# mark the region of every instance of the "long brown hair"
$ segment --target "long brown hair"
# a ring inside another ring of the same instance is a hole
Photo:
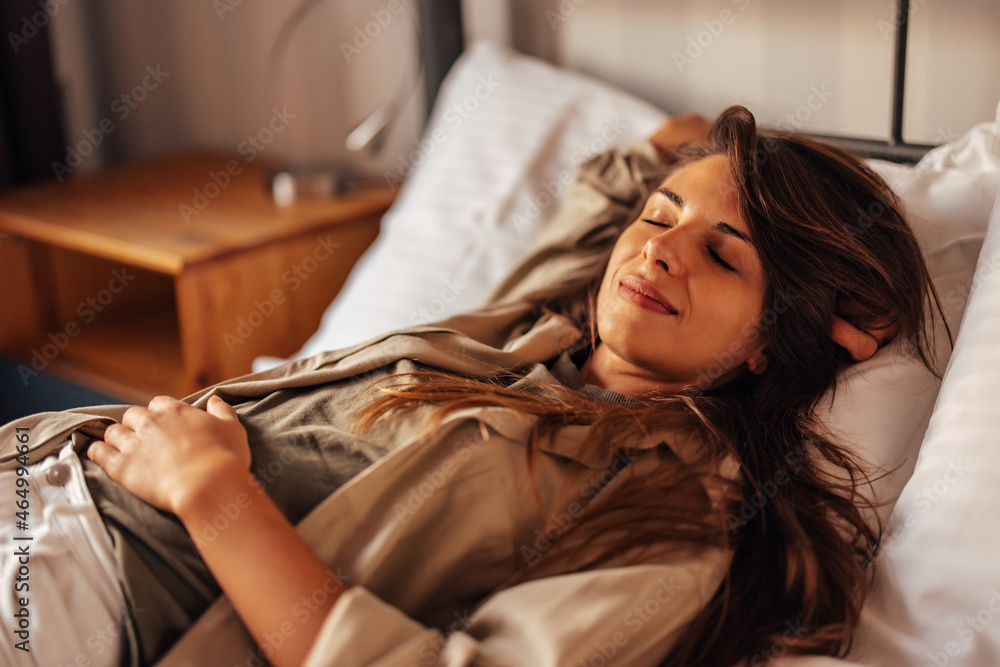
[[[438,419],[449,411],[474,406],[503,406],[538,416],[526,450],[533,457],[537,443],[569,424],[593,424],[586,446],[627,451],[636,438],[657,431],[694,434],[700,446],[693,461],[667,460],[650,474],[634,475],[601,496],[544,556],[523,569],[512,583],[597,566],[624,553],[643,554],[655,550],[726,548],[734,554],[723,584],[680,637],[663,665],[730,665],[745,660],[765,661],[782,653],[845,653],[871,579],[868,567],[882,532],[863,490],[871,473],[814,418],[818,403],[853,359],[829,337],[835,313],[863,328],[891,326],[910,352],[931,368],[931,312],[941,312],[919,246],[890,187],[857,158],[840,149],[793,134],[758,132],[752,113],[741,107],[730,107],[714,123],[707,142],[678,148],[676,167],[710,155],[727,156],[738,186],[740,207],[769,282],[759,334],[765,341],[769,365],[760,376],[747,372],[719,386],[707,368],[704,382],[674,396],[651,396],[632,406],[598,404],[583,395],[557,389],[527,394],[509,387],[516,375],[482,379],[427,373],[420,383],[387,388],[359,420],[367,425],[395,409],[436,403]],[[584,332],[594,332],[593,306],[600,272],[536,306],[572,318]],[[718,474],[721,461],[738,461],[741,473],[737,479]],[[704,491],[707,482],[725,490],[723,503],[713,502]],[[752,498],[753,512],[741,511]]]

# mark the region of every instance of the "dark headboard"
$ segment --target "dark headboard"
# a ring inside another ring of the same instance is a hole
[[[819,138],[828,139],[868,157],[884,159],[897,162],[916,163],[933,145],[907,143],[903,138],[902,133],[905,96],[904,92],[910,0],[897,0],[895,15],[895,38],[893,63],[890,135],[888,141],[882,141],[836,136],[823,136]]]
[[[897,0],[895,14],[895,37],[892,79],[890,138],[884,141],[840,136],[823,135],[819,137],[835,142],[868,157],[911,163],[918,161],[933,145],[906,142],[902,136],[904,108],[904,92],[910,5],[909,0]],[[432,107],[442,80],[464,48],[461,0],[418,0],[421,37],[421,55],[423,62],[428,114]]]
[[[419,0],[419,17],[421,40],[421,56],[423,64],[428,115],[429,114],[443,79],[464,48],[464,36],[460,0]]]

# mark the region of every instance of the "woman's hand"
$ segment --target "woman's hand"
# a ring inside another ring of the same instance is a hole
[[[671,156],[674,148],[681,143],[696,141],[706,141],[712,124],[700,114],[692,113],[670,118],[649,138],[651,142],[667,159]]]
[[[150,504],[178,515],[215,578],[273,665],[301,665],[344,586],[314,553],[248,471],[251,460],[247,437],[234,409],[216,396],[209,399],[206,412],[172,398],[156,397],[147,408],[129,408],[119,423],[106,429],[105,440],[92,443],[87,455],[107,471],[110,477]],[[289,611],[301,607],[303,600],[310,600],[309,613],[289,631]],[[318,603],[315,597],[317,590],[325,593]]]
[[[134,407],[126,411],[121,422],[106,429],[105,440],[92,443],[87,455],[107,471],[111,478],[148,503],[178,516],[216,579],[255,638],[273,665],[301,665],[344,586],[314,554],[248,471],[251,460],[247,437],[234,409],[216,396],[209,399],[206,412],[170,397],[156,397],[147,408]],[[311,600],[310,613],[289,632],[289,611],[301,606],[303,600]],[[325,592],[321,603],[315,601],[316,590]],[[274,636],[282,638],[276,646]]]
[[[834,316],[831,332],[831,336],[835,343],[846,349],[855,361],[863,361],[873,356],[879,348],[894,338],[897,329],[887,323],[879,322],[871,331],[859,329],[839,316]]]
[[[886,317],[878,318],[863,328],[858,327],[850,323],[846,318],[856,321],[863,318],[863,310],[857,302],[851,299],[844,299],[838,305],[831,329],[831,336],[835,343],[846,349],[855,361],[863,361],[873,356],[878,349],[893,339],[898,332],[898,328]]]
[[[120,424],[114,424],[106,429],[104,441],[96,441],[88,448],[88,457],[103,468],[111,478],[140,498],[160,509],[180,515],[184,507],[197,500],[202,491],[211,487],[218,475],[237,470],[248,470],[251,458],[246,434],[233,408],[216,396],[210,397],[206,412],[172,398],[160,396],[153,399],[147,408],[133,407],[126,411]]]

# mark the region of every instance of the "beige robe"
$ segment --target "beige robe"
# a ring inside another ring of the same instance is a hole
[[[685,458],[685,434],[655,433],[629,447],[630,464],[622,473],[623,459],[581,448],[588,426],[570,426],[542,448],[535,462],[538,500],[531,491],[524,441],[533,421],[511,410],[494,408],[453,413],[428,437],[420,437],[418,416],[379,426],[359,446],[375,462],[340,486],[297,524],[300,534],[349,588],[326,619],[306,664],[346,666],[475,665],[543,666],[620,664],[655,665],[668,653],[682,629],[716,592],[731,555],[717,550],[653,558],[626,553],[597,569],[504,586],[522,565],[540,557],[599,494],[669,457]],[[610,154],[591,162],[539,248],[498,291],[489,310],[395,333],[346,350],[330,353],[216,385],[185,399],[201,408],[214,393],[239,407],[265,405],[274,425],[303,409],[299,394],[310,393],[309,409],[329,401],[346,413],[364,404],[359,386],[393,371],[424,367],[487,377],[499,368],[525,371],[529,383],[558,384],[545,363],[580,341],[580,333],[566,318],[542,315],[520,300],[530,294],[559,289],[560,281],[584,273],[603,259],[647,183],[658,181],[660,168],[647,144],[634,151]],[[162,659],[164,665],[257,665],[312,612],[310,598],[288,611],[288,619],[263,647],[256,647],[225,597],[218,600]],[[69,435],[80,449],[123,413],[125,405],[36,415],[0,428],[0,465],[11,466],[14,427],[30,428],[33,460],[48,453]],[[732,466],[724,466],[724,475],[739,474]]]

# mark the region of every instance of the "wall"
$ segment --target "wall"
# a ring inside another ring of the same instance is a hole
[[[196,147],[233,153],[271,122],[276,108],[288,124],[260,154],[309,162],[353,158],[343,146],[347,133],[376,108],[391,99],[401,85],[411,86],[415,75],[413,20],[409,2],[396,0],[381,2],[321,1],[296,32],[274,85],[268,85],[268,66],[279,29],[301,0],[208,0],[197,2],[135,2],[131,0],[58,0],[64,3],[53,22],[57,48],[58,75],[64,91],[71,149],[94,150],[83,159],[82,170],[112,161],[149,157]],[[423,119],[423,92],[417,85],[380,159],[386,163],[416,138]],[[380,160],[362,160],[365,165],[380,168]]]
[[[234,152],[269,122],[276,107],[294,116],[266,151],[268,157],[316,161],[356,159],[342,147],[347,132],[414,76],[411,14],[389,12],[396,0],[330,0],[322,2],[297,33],[281,72],[280,85],[267,89],[267,63],[280,26],[301,0],[219,0],[156,2],[125,0],[60,0],[54,24],[59,72],[65,95],[71,147],[91,150],[80,168],[194,148]],[[465,0],[471,33],[510,41],[520,50],[602,77],[673,112],[698,111],[710,117],[731,103],[747,104],[767,122],[808,131],[885,138],[888,128],[893,16],[893,0]],[[992,39],[1000,30],[1000,3],[990,0],[913,0],[905,138],[935,144],[952,138],[975,123],[992,118],[1000,95],[1000,58]],[[422,92],[417,88],[381,156],[360,161],[378,173],[416,140],[423,117]],[[162,72],[158,84],[148,72]]]
[[[891,73],[895,1],[888,0],[514,0],[515,44],[521,49],[614,82],[672,112],[698,111],[710,117],[729,104],[742,103],[756,111],[765,121],[814,132],[886,138],[889,126]],[[1000,4],[993,0],[912,0],[904,137],[910,141],[941,144],[979,122],[993,119],[1000,95],[1000,53],[995,36],[1000,33]]]

